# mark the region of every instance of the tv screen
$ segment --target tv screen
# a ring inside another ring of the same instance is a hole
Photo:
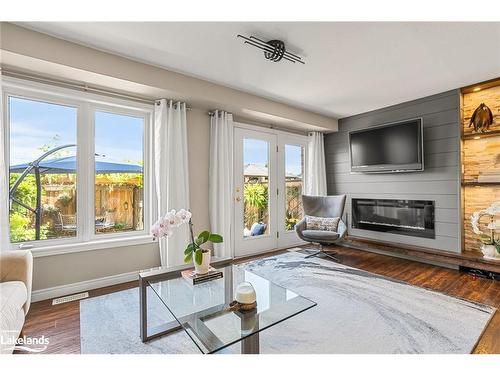
[[[349,132],[351,172],[394,172],[417,171],[423,170],[423,151],[422,128],[422,119],[410,120],[357,131]]]

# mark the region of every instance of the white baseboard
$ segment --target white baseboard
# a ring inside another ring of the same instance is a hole
[[[138,280],[138,271],[133,271],[131,272],[99,278],[85,281],[38,290],[32,291],[32,302],[36,302],[81,292],[127,282],[131,281]]]

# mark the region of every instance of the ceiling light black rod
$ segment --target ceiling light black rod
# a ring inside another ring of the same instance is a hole
[[[252,41],[245,41],[244,44],[248,44],[260,49],[264,51],[269,53],[273,53],[274,51],[274,50],[267,48],[269,47],[261,46]],[[289,61],[293,63],[298,62],[305,64],[303,61],[296,60],[292,58],[286,57],[288,56],[283,56],[282,58]],[[275,61],[274,59],[270,59],[271,61]]]
[[[270,49],[261,46],[251,41],[245,41],[244,44],[248,44],[256,47],[267,52],[272,53],[273,51],[273,50],[269,48]],[[293,63],[297,62],[296,61],[292,59],[285,56],[281,57]],[[298,61],[302,63],[304,62],[300,61]]]
[[[263,51],[265,58],[276,63],[282,59],[295,63],[295,62],[299,62],[304,64],[306,63],[300,59],[302,58],[298,56],[291,53],[287,52],[284,44],[281,40],[270,40],[269,42],[265,42],[253,36],[249,38],[239,34],[236,36],[245,40],[244,44],[248,44],[257,48]]]
[[[275,47],[265,42],[263,42],[259,40],[259,42],[238,34],[237,36],[241,38],[245,39],[245,43],[247,43],[264,50],[270,53],[274,53],[275,51]],[[295,55],[289,54],[293,56],[288,56],[290,62],[291,60],[290,59],[295,60],[294,56]],[[287,52],[284,53],[287,54]]]
[[[301,60],[301,57],[300,57],[285,50],[285,52],[283,53],[290,55],[290,56],[299,60]],[[267,45],[270,45],[264,41],[263,41],[256,37],[252,36],[250,36],[250,39],[253,39],[258,41]]]
[[[245,41],[244,44],[248,44],[256,47],[266,52],[270,53],[274,52],[273,51],[266,48],[262,47],[259,45],[252,43],[254,42]],[[282,58],[289,61],[293,63],[297,62],[296,61],[290,58],[283,56]],[[270,61],[275,61],[271,59],[270,59]]]
[[[272,45],[252,36],[250,37],[254,39],[251,39],[241,35],[237,36],[240,37],[244,39],[250,44],[254,46],[259,48],[264,49],[268,52],[273,53],[275,52],[275,48]],[[301,60],[301,58],[295,55],[290,53],[285,50],[284,55],[282,55],[288,57],[287,61],[301,62],[302,64],[306,64]]]
[[[238,35],[238,37],[243,38],[246,42],[262,49],[266,49],[269,52],[273,52],[275,48],[269,44],[264,42],[263,42],[260,43],[256,41],[241,35]],[[262,46],[261,44],[262,43]]]
[[[254,40],[249,40],[248,38],[244,38],[247,40],[244,42],[266,51],[272,54],[276,52],[273,46],[267,43],[263,42],[257,42]],[[282,57],[283,58],[289,61],[298,62],[304,64],[305,64],[305,62],[299,59],[295,58],[293,54],[290,54],[285,51]],[[271,59],[269,59],[273,61],[275,60]],[[271,48],[271,50],[268,49]]]

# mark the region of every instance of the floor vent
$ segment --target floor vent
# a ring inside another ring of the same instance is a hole
[[[458,267],[462,272],[466,272],[475,278],[477,277],[495,280],[500,282],[500,273],[491,271],[489,271],[478,269],[462,266]]]
[[[53,298],[52,305],[56,305],[65,303],[82,299],[90,297],[88,292],[82,292],[84,293],[80,293],[63,297],[54,299]]]

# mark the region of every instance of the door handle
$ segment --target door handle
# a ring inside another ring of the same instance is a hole
[[[239,202],[241,201],[241,197],[236,197],[236,201]]]

